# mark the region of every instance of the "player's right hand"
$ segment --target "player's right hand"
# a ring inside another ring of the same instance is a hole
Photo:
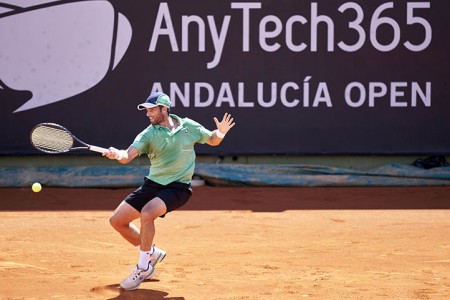
[[[113,147],[110,147],[106,153],[105,151],[102,155],[110,159],[115,160],[120,160],[122,156],[121,151]]]

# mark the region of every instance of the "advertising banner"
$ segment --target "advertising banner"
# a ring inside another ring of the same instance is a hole
[[[450,52],[449,25],[450,1],[399,1],[377,0],[370,1],[304,0],[252,1],[126,1],[88,0],[84,1],[18,0],[0,1],[0,155],[37,154],[29,141],[29,131],[40,122],[53,122],[63,125],[84,141],[103,147],[127,148],[139,132],[150,124],[144,112],[135,109],[151,92],[162,91],[170,96],[172,103],[171,113],[193,119],[211,130],[215,128],[213,117],[221,118],[226,111],[235,117],[236,125],[218,148],[199,144],[197,154],[223,155],[421,154],[450,154],[450,92]]]

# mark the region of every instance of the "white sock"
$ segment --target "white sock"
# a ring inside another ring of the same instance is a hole
[[[149,266],[150,258],[150,256],[151,250],[146,251],[142,251],[140,250],[139,262],[138,263],[138,268],[142,270],[147,270]]]
[[[155,245],[152,245],[150,252],[150,256],[151,255],[155,252]],[[136,246],[134,247],[140,251],[140,245],[138,245]]]

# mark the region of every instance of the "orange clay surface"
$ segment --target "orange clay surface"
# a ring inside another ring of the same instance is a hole
[[[138,251],[119,236],[110,226],[108,220],[111,212],[132,189],[91,189],[45,188],[39,193],[33,193],[30,189],[0,189],[0,299],[218,299],[450,299],[450,187],[360,188],[273,188],[211,187],[194,187],[194,195],[185,207],[156,221],[157,231],[155,243],[168,252],[166,259],[157,266],[158,275],[154,279],[144,281],[137,291],[124,291],[119,288],[120,281],[130,274],[129,267],[137,263]]]

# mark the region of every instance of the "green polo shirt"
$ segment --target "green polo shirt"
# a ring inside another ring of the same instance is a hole
[[[196,157],[193,144],[198,143],[205,144],[212,135],[212,132],[205,128],[200,124],[188,118],[181,118],[170,113],[171,117],[178,121],[179,126],[171,132],[167,127],[156,125],[151,125],[138,134],[131,146],[137,149],[140,155],[145,153],[149,158],[151,164],[149,174],[147,177],[151,180],[163,185],[166,185],[172,182],[190,183],[194,173]]]

